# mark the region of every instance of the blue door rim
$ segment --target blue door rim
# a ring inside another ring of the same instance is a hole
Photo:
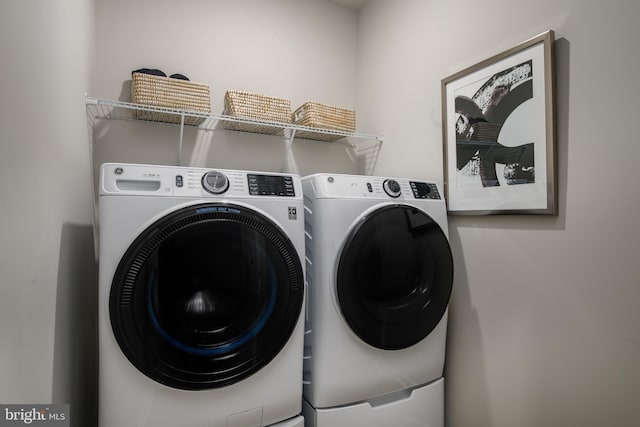
[[[284,232],[267,217],[252,209],[227,203],[203,203],[174,211],[147,227],[131,244],[119,262],[110,289],[109,310],[112,330],[120,348],[129,361],[140,371],[155,381],[173,388],[192,390],[212,389],[234,384],[254,374],[273,360],[289,341],[302,311],[304,285],[303,270],[295,246]],[[200,309],[215,305],[211,301],[220,300],[220,310],[229,312],[221,316],[214,310],[191,313],[184,308],[190,305],[176,302],[192,294],[200,296],[192,306]],[[203,271],[205,286],[196,283],[194,269]],[[210,270],[199,268],[198,264],[210,264]],[[208,299],[201,296],[207,293],[218,294]],[[218,260],[222,250],[231,251]],[[190,242],[201,247],[191,250]]]

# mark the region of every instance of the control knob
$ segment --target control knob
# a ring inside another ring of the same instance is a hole
[[[207,192],[218,195],[218,194],[222,194],[228,190],[229,186],[229,181],[227,177],[222,173],[217,171],[209,171],[203,175],[201,182],[203,187]]]
[[[391,197],[396,198],[400,196],[401,194],[401,190],[400,185],[396,180],[392,179],[388,179],[384,181],[383,186],[384,191]]]

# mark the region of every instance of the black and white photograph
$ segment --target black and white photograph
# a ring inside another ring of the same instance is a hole
[[[443,126],[446,187],[449,213],[463,214],[522,213],[529,214],[554,214],[554,156],[552,67],[550,54],[553,32],[549,31],[516,47],[459,72],[443,80]]]

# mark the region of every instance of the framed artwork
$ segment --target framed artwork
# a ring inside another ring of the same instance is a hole
[[[442,113],[444,152],[445,192],[449,213],[462,215],[525,214],[557,215],[553,46],[554,34],[551,30],[456,73],[442,80]]]

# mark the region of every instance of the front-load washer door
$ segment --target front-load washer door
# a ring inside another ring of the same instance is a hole
[[[369,345],[386,350],[396,350],[410,347],[425,338],[438,324],[446,311],[452,289],[453,275],[453,261],[447,237],[437,223],[424,211],[405,205],[387,205],[363,217],[347,236],[338,264],[336,289],[339,305],[343,315],[352,330]]]
[[[278,354],[290,338],[301,312],[304,288],[303,270],[294,245],[278,226],[256,211],[236,205],[209,203],[180,209],[164,217],[143,231],[129,247],[119,264],[111,287],[109,307],[112,329],[122,351],[135,367],[153,380],[174,388],[193,390],[216,388],[236,383],[258,371]]]

